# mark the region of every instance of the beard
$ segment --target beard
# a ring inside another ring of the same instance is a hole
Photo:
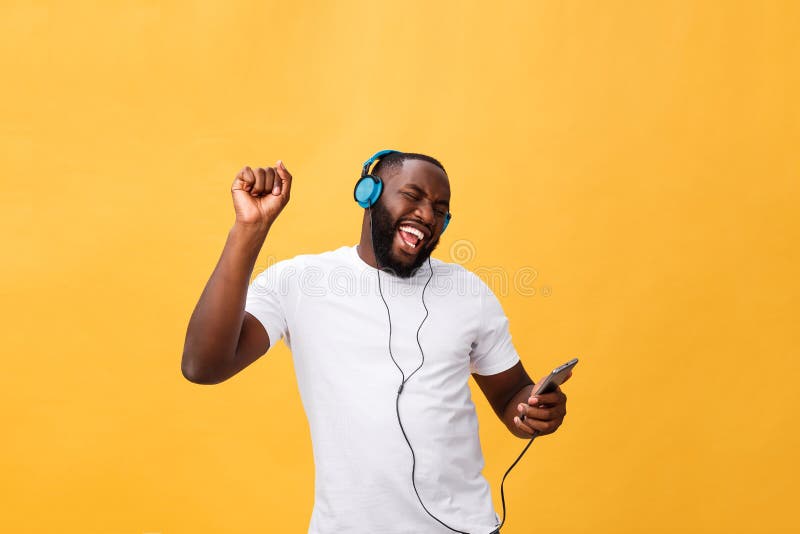
[[[422,264],[426,262],[439,243],[439,237],[425,246],[419,246],[419,251],[412,261],[405,261],[393,253],[392,247],[397,233],[398,221],[394,221],[389,213],[384,207],[382,202],[378,202],[371,208],[372,212],[371,216],[373,249],[380,269],[402,278],[410,278]]]

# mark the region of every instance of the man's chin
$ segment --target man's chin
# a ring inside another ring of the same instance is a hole
[[[402,278],[407,278],[412,276],[420,266],[426,262],[430,254],[429,250],[421,249],[415,254],[409,254],[406,252],[392,249],[388,261],[384,263],[383,270]]]
[[[383,264],[381,270],[385,272],[401,278],[407,278],[413,274],[412,263],[403,263],[391,260]]]

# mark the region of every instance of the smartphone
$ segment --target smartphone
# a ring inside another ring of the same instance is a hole
[[[578,362],[578,358],[575,358],[556,368],[539,383],[533,389],[531,396],[552,392],[563,383],[572,370]],[[525,418],[524,414],[519,418],[523,422]]]
[[[535,387],[532,395],[548,393],[552,392],[565,381],[570,372],[578,362],[577,357],[556,368]]]

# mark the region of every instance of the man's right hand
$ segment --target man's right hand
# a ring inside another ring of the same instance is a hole
[[[236,176],[231,189],[236,217],[236,223],[256,226],[265,230],[269,229],[289,200],[292,178],[282,161],[278,161],[275,167],[260,168],[252,169],[248,166],[244,167]]]

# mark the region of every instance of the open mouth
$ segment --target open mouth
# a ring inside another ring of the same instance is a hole
[[[425,238],[424,234],[418,229],[405,225],[401,225],[398,229],[397,233],[400,241],[401,249],[411,254],[416,254],[421,244]]]

